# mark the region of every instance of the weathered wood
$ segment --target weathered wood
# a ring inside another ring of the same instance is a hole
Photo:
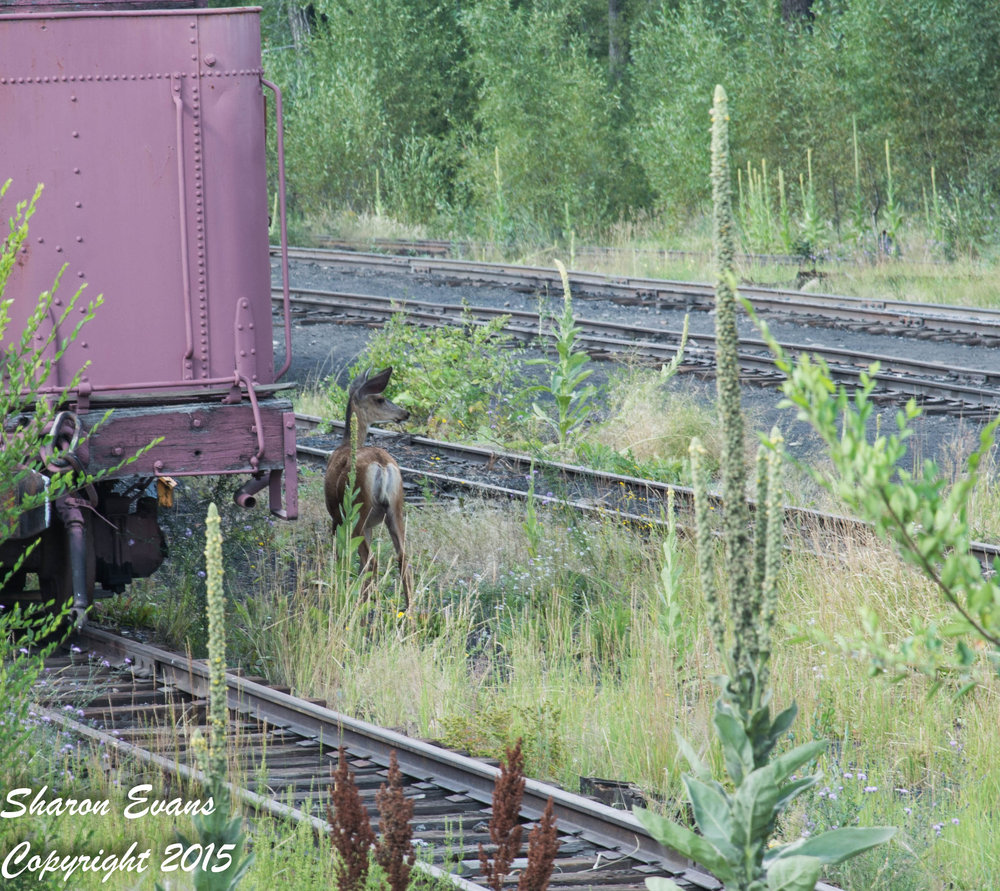
[[[254,470],[282,469],[284,465],[284,414],[292,410],[289,402],[282,400],[263,400],[259,404],[263,432],[264,452],[256,469],[250,464],[259,447],[253,410],[248,401],[233,406],[217,403],[141,406],[114,409],[105,419],[106,413],[98,410],[82,416],[89,453],[89,472],[107,471],[161,437],[161,442],[112,476],[137,475],[169,475],[248,473]]]

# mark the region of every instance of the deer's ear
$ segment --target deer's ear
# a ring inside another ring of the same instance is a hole
[[[367,385],[371,368],[368,368],[359,374],[350,384],[348,390],[349,397],[360,396]]]
[[[384,391],[390,379],[393,367],[389,366],[373,376],[368,377],[363,386],[363,392],[366,394],[380,393]]]

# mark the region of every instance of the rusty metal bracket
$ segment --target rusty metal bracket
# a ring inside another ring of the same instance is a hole
[[[277,383],[284,375],[292,363],[292,350],[290,312],[290,276],[289,272],[286,197],[285,161],[284,148],[282,95],[277,85],[261,77],[261,84],[273,92],[275,99],[276,131],[276,145],[278,165],[280,235],[283,293],[283,314],[285,338],[285,358],[284,363],[274,376]]]

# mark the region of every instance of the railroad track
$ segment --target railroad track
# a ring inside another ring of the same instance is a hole
[[[667,522],[668,492],[672,492],[680,528],[693,524],[694,490],[688,487],[601,471],[512,452],[451,443],[420,436],[372,428],[370,440],[388,449],[399,463],[406,483],[415,498],[422,498],[422,482],[426,480],[440,490],[519,500],[534,498],[538,503],[606,519],[610,519],[641,529],[665,529]],[[803,507],[785,506],[785,535],[797,537],[819,553],[836,554],[846,541],[870,541],[874,535],[871,525],[857,519]],[[332,450],[341,443],[343,423],[297,413],[299,455],[324,463]],[[1000,546],[976,541],[969,547],[986,571],[992,571],[993,561],[1000,557]],[[712,494],[710,500],[718,509],[722,499]],[[338,432],[316,433],[321,426]],[[752,513],[757,508],[753,501],[749,502]]]
[[[372,238],[365,241],[327,237],[317,239],[319,248],[355,252],[374,252],[399,256],[468,257],[487,249],[496,249],[497,245],[493,243],[478,243],[433,239],[406,239]],[[711,252],[674,249],[641,248],[627,250],[628,255],[637,254],[662,258],[711,260]],[[792,266],[800,265],[805,261],[799,256],[775,254],[740,254],[736,256],[736,262]],[[605,256],[622,256],[623,251],[612,247],[588,246],[575,248],[576,255]]]
[[[309,823],[320,835],[328,830],[325,816],[332,769],[336,766],[339,745],[346,747],[351,769],[370,814],[375,817],[374,792],[384,780],[391,752],[395,750],[405,783],[404,794],[414,802],[412,829],[422,868],[438,876],[447,876],[467,891],[478,890],[478,844],[489,845],[488,822],[494,784],[499,772],[497,766],[330,711],[323,703],[297,698],[256,678],[227,674],[231,776],[247,778],[254,790],[237,784],[232,788],[252,812]],[[203,779],[190,757],[189,734],[197,727],[207,734],[208,667],[202,662],[88,626],[73,646],[48,662],[45,687],[38,688],[35,711],[42,718],[102,745],[116,759],[131,759],[193,780]],[[721,883],[651,838],[631,813],[529,778],[526,783],[521,818],[526,825],[538,819],[551,797],[557,819],[560,846],[550,889],[600,888],[604,891],[639,891],[648,876],[668,876],[690,891],[716,891]],[[514,871],[524,868],[523,860],[514,862]]]
[[[1000,344],[1000,310],[906,301],[882,300],[769,288],[740,284],[740,294],[750,300],[758,314],[794,320],[807,325],[839,327],[922,339],[991,346]],[[530,293],[541,291],[562,295],[561,279],[554,268],[476,262],[435,257],[412,257],[362,253],[354,251],[296,248],[288,250],[290,259],[340,267],[373,274],[382,271],[419,276],[457,285],[499,285]],[[612,300],[621,304],[693,312],[714,310],[714,284],[570,271],[569,278],[574,298]]]
[[[855,387],[872,363],[879,362],[874,399],[902,404],[914,397],[926,412],[959,415],[966,418],[991,416],[1000,410],[1000,372],[826,347],[813,344],[782,343],[786,353],[820,355],[827,363],[834,381]],[[499,307],[396,299],[374,295],[294,288],[290,297],[297,324],[335,321],[344,324],[371,324],[401,313],[417,324],[440,326],[474,323],[479,325],[506,316],[504,331],[524,342],[555,341],[551,323],[534,312]],[[640,356],[659,365],[671,361],[681,341],[682,331],[648,324],[642,326],[578,317],[579,342],[593,358],[608,359]],[[744,382],[777,386],[783,379],[764,340],[743,337],[740,342],[739,361]],[[680,371],[708,376],[715,374],[715,337],[707,332],[691,336]],[[274,302],[281,301],[282,290],[273,290]]]

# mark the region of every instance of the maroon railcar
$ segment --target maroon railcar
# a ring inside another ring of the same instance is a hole
[[[45,389],[56,395],[85,364],[84,377],[66,398],[51,438],[58,446],[76,445],[72,459],[89,473],[105,473],[158,437],[161,441],[128,466],[56,501],[0,547],[0,580],[31,542],[39,542],[20,571],[8,580],[0,599],[72,598],[78,617],[96,593],[121,591],[132,578],[151,574],[164,557],[153,484],[188,475],[250,475],[236,494],[237,502],[252,507],[255,493],[268,486],[272,513],[292,519],[297,511],[294,420],[290,404],[279,397],[291,355],[286,300],[284,367],[276,369],[272,325],[265,97],[271,86],[263,79],[258,8],[208,9],[183,2],[67,2],[7,0],[0,6],[0,180],[13,180],[5,199],[30,197],[38,182],[45,186],[3,298],[13,300],[7,342],[18,336],[39,299],[64,267],[59,301],[86,283],[88,297],[103,295],[103,304],[54,368]],[[36,576],[39,591],[25,589]]]

